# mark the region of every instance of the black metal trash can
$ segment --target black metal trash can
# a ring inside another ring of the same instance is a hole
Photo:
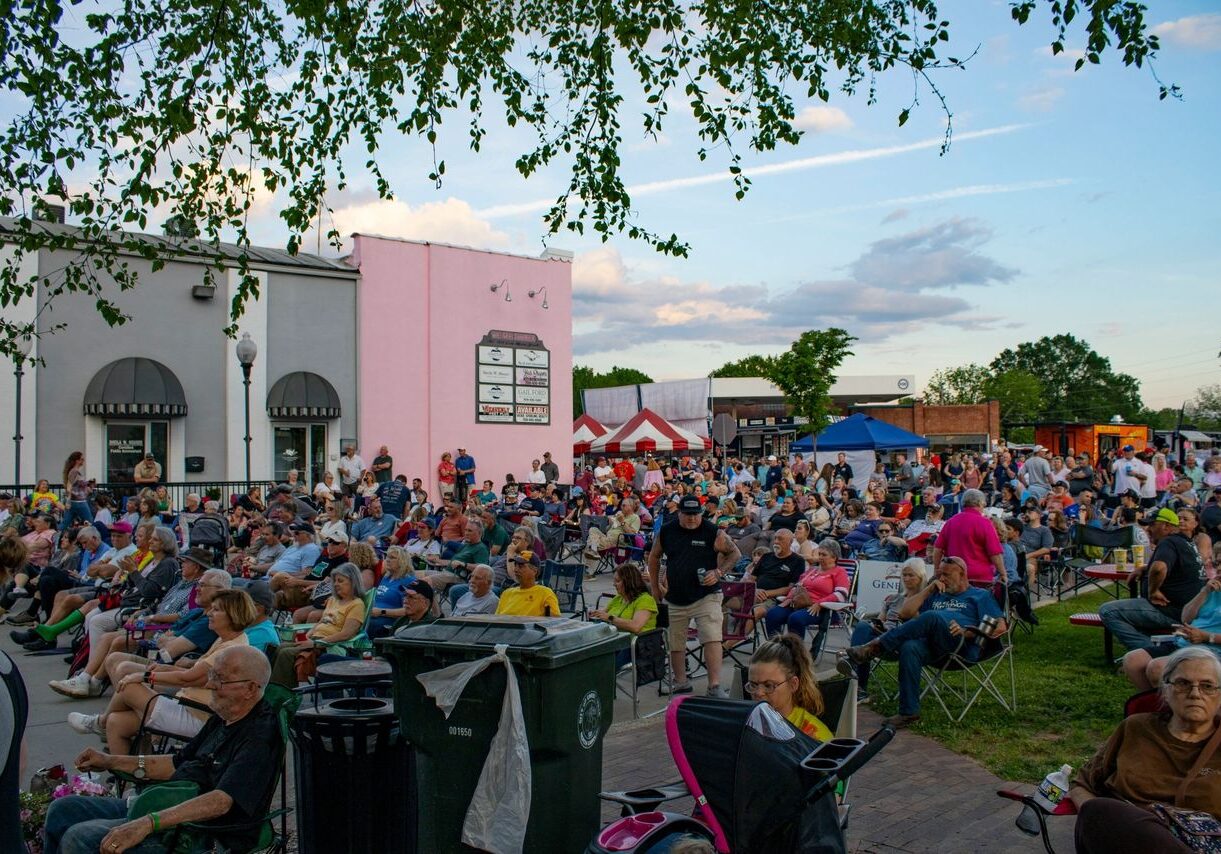
[[[415,754],[402,733],[392,699],[366,696],[350,696],[323,701],[307,696],[293,719],[292,732],[294,755],[298,851],[303,854],[363,854],[374,851],[386,854],[415,854],[417,849]]]

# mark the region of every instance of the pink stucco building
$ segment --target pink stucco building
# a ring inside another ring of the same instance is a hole
[[[357,351],[359,394],[359,448],[367,464],[381,444],[388,445],[395,460],[394,473],[422,477],[432,496],[436,494],[436,467],[443,452],[463,447],[477,460],[477,479],[492,479],[498,490],[508,472],[523,480],[533,459],[550,449],[565,481],[570,478],[572,337],[571,254],[553,250],[537,258],[423,242],[354,234],[354,249],[348,260],[361,271],[357,297]]]

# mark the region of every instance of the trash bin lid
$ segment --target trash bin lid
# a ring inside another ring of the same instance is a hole
[[[497,644],[506,644],[510,649],[552,657],[573,650],[619,638],[619,632],[607,623],[582,621],[563,617],[526,617],[503,615],[483,615],[467,617],[445,618],[431,623],[402,627],[394,636],[395,640],[408,646],[449,647],[473,647],[490,652]]]
[[[391,664],[381,660],[344,659],[346,660],[322,663],[317,666],[317,681],[322,682],[365,682],[389,679],[392,674]]]

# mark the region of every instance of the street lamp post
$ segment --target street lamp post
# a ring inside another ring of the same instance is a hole
[[[245,455],[245,475],[247,490],[251,487],[251,444],[252,440],[250,429],[250,380],[251,370],[257,354],[257,345],[251,338],[250,333],[243,333],[241,340],[236,344],[236,353],[243,372],[244,397]]]
[[[24,374],[24,363],[31,350],[33,341],[29,334],[16,338],[15,345],[14,363],[15,367],[15,412],[14,457],[14,484],[19,490],[21,483],[21,470],[22,415],[21,411],[22,401],[22,381]]]

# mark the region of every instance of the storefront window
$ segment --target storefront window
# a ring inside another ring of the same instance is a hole
[[[162,468],[163,480],[167,471],[168,449],[168,422],[162,421],[146,422],[107,422],[106,427],[106,469],[103,480],[112,483],[131,483],[134,479],[134,469],[147,451],[151,451]]]
[[[273,469],[276,482],[286,482],[289,470],[296,469],[301,477],[311,488],[321,477],[326,465],[326,435],[327,429],[325,424],[308,424],[304,425],[276,425],[273,429]]]

